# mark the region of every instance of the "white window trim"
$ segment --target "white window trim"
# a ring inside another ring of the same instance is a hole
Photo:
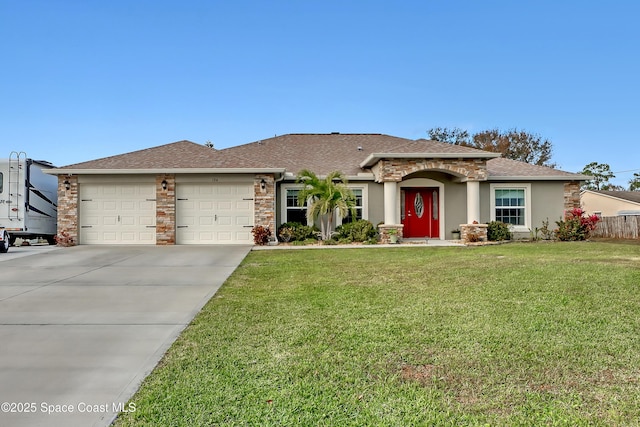
[[[368,185],[347,184],[347,187],[352,190],[357,189],[362,190],[362,220],[368,220]],[[342,225],[342,218],[336,211],[336,226]]]
[[[525,225],[511,225],[513,231],[518,232],[530,232],[532,223],[531,216],[532,209],[531,200],[531,184],[527,183],[501,183],[499,184],[490,184],[490,204],[491,202],[490,215],[491,221],[496,221],[496,210],[495,189],[511,189],[524,190],[525,194]]]
[[[287,211],[288,213],[287,204],[287,190],[300,190],[304,187],[299,184],[283,184],[280,186],[281,192],[281,218],[283,222],[287,222]],[[312,226],[314,225],[307,220],[307,226]]]

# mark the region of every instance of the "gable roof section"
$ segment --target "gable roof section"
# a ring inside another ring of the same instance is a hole
[[[498,154],[461,146],[423,139],[413,140],[381,134],[348,134],[333,133],[329,134],[291,134],[279,136],[221,150],[221,152],[231,153],[239,157],[250,159],[261,159],[272,167],[281,167],[294,174],[304,169],[308,169],[319,175],[325,175],[333,171],[339,170],[349,176],[356,176],[363,171],[361,164],[366,167],[365,161],[375,154],[398,157],[473,157],[492,158]]]
[[[209,171],[220,168],[220,172],[241,172],[245,170],[249,171],[284,172],[280,170],[276,171],[266,167],[262,161],[239,158],[230,153],[226,153],[186,140],[155,147],[66,166],[54,169],[52,173],[58,174],[69,173],[128,173],[143,172],[148,173],[156,171],[163,172],[178,170],[188,172]]]

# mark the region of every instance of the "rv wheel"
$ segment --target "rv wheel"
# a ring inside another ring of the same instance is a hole
[[[0,253],[5,253],[8,251],[10,243],[9,240],[9,236],[7,232],[6,231],[2,231],[3,236],[3,240],[0,243]]]

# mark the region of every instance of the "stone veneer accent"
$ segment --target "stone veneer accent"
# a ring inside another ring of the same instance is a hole
[[[480,241],[485,242],[488,240],[487,236],[488,228],[488,224],[460,224],[461,236],[461,240],[466,243],[472,242],[469,238],[469,234],[474,234],[479,238],[475,241]]]
[[[403,231],[404,225],[400,224],[390,225],[392,224],[381,224],[378,226],[381,242],[383,244],[387,244],[391,243],[390,237],[389,230],[397,230],[397,234],[399,241],[403,236]]]
[[[272,231],[272,236],[276,236],[275,209],[275,183],[274,176],[270,174],[256,174],[254,180],[254,226],[260,226],[267,227]],[[262,179],[265,183],[265,188],[262,190]]]
[[[156,176],[156,245],[174,245],[176,242],[176,199],[175,190],[176,186],[174,174],[160,174]],[[167,190],[161,187],[164,180],[167,184]]]
[[[78,177],[71,175],[58,175],[58,196],[57,219],[57,233],[59,237],[63,232],[68,234],[69,240],[68,245],[78,245],[78,200],[79,196],[78,187]],[[69,181],[70,189],[66,190],[64,182]]]
[[[381,159],[373,170],[377,182],[401,182],[405,176],[415,172],[426,170],[436,170],[448,172],[475,181],[483,181],[487,179],[488,175],[486,167],[486,159]]]
[[[564,183],[564,208],[565,212],[575,208],[580,208],[580,183],[577,181],[572,181]]]

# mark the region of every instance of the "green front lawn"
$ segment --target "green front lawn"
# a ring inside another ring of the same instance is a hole
[[[169,351],[132,400],[138,410],[120,416],[116,425],[199,426],[237,425],[278,426],[554,425],[640,425],[640,244],[584,243],[517,243],[480,247],[419,247],[270,251],[252,252]]]

